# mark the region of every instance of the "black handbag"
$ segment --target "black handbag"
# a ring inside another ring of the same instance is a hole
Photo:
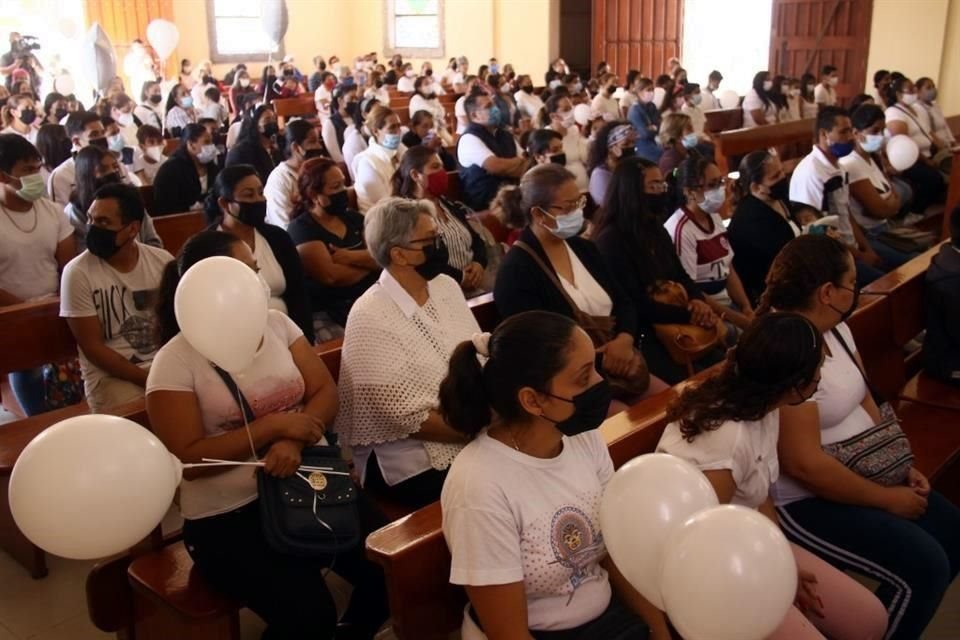
[[[257,478],[261,524],[264,536],[270,546],[279,553],[302,557],[331,557],[355,548],[364,540],[357,502],[359,492],[352,479],[347,461],[342,458],[340,448],[335,445],[305,447],[302,452],[301,468],[288,478],[280,478],[266,474],[261,467],[257,473]],[[255,415],[242,392],[228,372],[214,365],[215,369],[238,402],[247,424],[255,419]],[[302,467],[313,467],[319,469],[307,470]]]

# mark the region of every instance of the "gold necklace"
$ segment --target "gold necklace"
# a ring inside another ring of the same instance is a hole
[[[31,205],[34,213],[34,218],[33,223],[30,229],[26,230],[19,226],[7,209],[6,206],[0,205],[4,212],[7,218],[21,233],[28,234],[32,233],[37,228],[38,222],[38,213],[35,205]]]

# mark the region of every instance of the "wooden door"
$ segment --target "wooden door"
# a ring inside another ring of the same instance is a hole
[[[133,40],[140,38],[149,49],[146,33],[147,26],[154,19],[164,19],[174,21],[172,0],[86,0],[86,8],[87,28],[97,21],[109,37],[116,53],[119,74],[123,75],[123,61]],[[177,77],[179,70],[179,58],[176,51],[167,59],[164,71],[166,77]],[[139,89],[127,88],[135,102],[140,100]],[[205,12],[205,7],[201,0],[195,0],[198,9]]]
[[[668,60],[672,57],[680,57],[682,40],[683,0],[593,0],[592,66],[594,70],[600,61],[606,61],[622,81],[630,69],[639,69],[643,75],[653,79],[666,71]]]
[[[810,72],[819,79],[821,67],[829,64],[837,67],[840,80],[837,90],[839,97],[847,100],[863,91],[869,44],[873,0],[773,0],[769,70],[773,73],[799,78],[802,74]]]
[[[572,71],[578,73],[583,77],[588,78],[592,75],[591,62],[591,55],[592,9],[590,0],[561,0],[560,7],[560,22],[559,53]]]

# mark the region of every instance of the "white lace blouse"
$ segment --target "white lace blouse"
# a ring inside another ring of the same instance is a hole
[[[347,319],[338,387],[340,406],[334,429],[353,450],[354,461],[364,482],[367,460],[374,451],[384,480],[391,486],[432,468],[440,470],[447,469],[463,446],[411,439],[438,404],[439,385],[447,373],[449,360],[456,346],[480,330],[458,283],[444,274],[429,281],[429,300],[422,308],[385,269],[378,281],[356,301]]]

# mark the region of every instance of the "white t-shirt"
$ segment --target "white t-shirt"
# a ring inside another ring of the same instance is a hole
[[[610,316],[613,306],[611,298],[604,288],[598,283],[567,243],[563,243],[568,253],[574,280],[573,284],[567,281],[563,276],[558,274],[560,281],[568,295],[582,312],[595,316]]]
[[[719,100],[712,90],[709,87],[709,85],[703,85],[701,93],[702,95],[701,109],[705,111],[712,110],[721,109],[722,107]]]
[[[820,148],[815,146],[809,154],[802,159],[795,169],[790,180],[789,197],[791,201],[803,203],[819,211],[839,216],[838,228],[842,241],[850,247],[856,243],[850,218],[849,191],[845,172],[838,166],[833,165]]]
[[[336,133],[336,128],[332,120],[328,118],[323,123],[321,129],[321,136],[330,157],[334,162],[343,162],[344,158],[341,147],[338,141]],[[348,125],[344,135],[344,144],[345,146],[347,136],[351,130],[355,130],[351,118],[344,118],[345,121]]]
[[[755,89],[751,89],[746,95],[742,104],[743,118],[743,124],[744,128],[751,128],[759,125],[750,112],[758,109],[762,110],[767,124],[772,124],[777,122],[777,107],[772,101],[766,105]]]
[[[63,271],[60,316],[66,318],[97,317],[104,345],[141,368],[151,363],[158,348],[155,331],[155,307],[157,294],[165,266],[174,258],[168,251],[137,242],[139,257],[136,267],[128,273],[120,272],[87,250],[69,262]],[[99,383],[110,375],[90,361],[81,348],[79,354],[87,396],[96,397]]]
[[[706,118],[704,112],[699,106],[691,105],[685,102],[681,109],[681,113],[688,115],[691,119],[693,130],[697,135],[703,135],[705,130]]]
[[[351,181],[355,182],[356,178],[353,167],[354,158],[368,148],[367,139],[354,127],[348,127],[345,137],[343,148],[343,161],[347,166]]]
[[[956,144],[956,138],[947,123],[940,106],[936,103],[929,104],[922,102],[917,103],[927,112],[934,133],[942,141],[947,144],[952,145]]]
[[[131,172],[135,174],[142,170],[148,179],[148,184],[153,184],[154,181],[160,167],[167,158],[163,157],[159,161],[151,163],[146,160],[144,152],[138,146],[135,150]]]
[[[271,172],[264,187],[264,195],[267,200],[266,222],[286,229],[290,221],[290,216],[294,206],[294,197],[297,193],[297,172],[290,167],[287,162],[280,162]]]
[[[621,96],[619,105],[622,113],[627,114],[629,111],[630,107],[639,102],[639,97],[632,91],[624,91]]]
[[[407,93],[412,93],[415,89],[415,82],[416,78],[409,78],[404,75],[398,79],[397,86],[397,91]]]
[[[0,202],[0,288],[25,301],[57,294],[60,282],[56,253],[59,243],[72,235],[74,230],[62,208],[47,198],[40,198],[33,203],[32,210],[24,213],[11,211]]]
[[[465,134],[460,137],[457,147],[457,157],[460,164],[465,168],[476,165],[482,167],[484,162],[489,158],[495,156],[494,152],[478,137],[473,134]],[[522,155],[523,151],[516,142],[517,155]],[[575,129],[572,126],[570,130]]]
[[[36,144],[38,129],[32,126],[29,129],[27,134],[21,133],[11,126],[0,130],[0,134],[15,134],[25,138],[34,145]]]
[[[677,456],[689,462],[702,471],[730,469],[736,488],[730,503],[755,509],[762,505],[770,495],[771,486],[779,478],[779,464],[777,454],[779,430],[779,409],[775,409],[757,421],[726,421],[715,429],[699,434],[690,443],[681,433],[679,423],[673,422],[667,426],[657,446],[657,451]]]
[[[467,96],[463,95],[455,102],[454,112],[457,119],[457,134],[463,134],[468,126],[463,121],[468,117],[465,108],[465,101]]]
[[[549,460],[526,455],[482,433],[465,448],[451,467],[442,491],[443,532],[452,557],[450,583],[475,586],[500,585],[523,581],[527,601],[527,624],[531,630],[556,630],[573,628],[598,618],[610,603],[611,589],[607,572],[598,564],[607,553],[600,530],[599,510],[603,492],[613,474],[613,465],[599,430],[592,430],[574,437],[564,437],[561,454]]]
[[[444,128],[446,113],[444,107],[440,103],[438,98],[434,98],[429,100],[418,93],[413,95],[410,100],[409,107],[409,116],[412,119],[416,112],[422,110],[432,114],[435,122],[434,126],[438,128]]]
[[[591,107],[592,111],[599,113],[605,121],[620,120],[620,107],[618,102],[614,98],[606,96],[602,91],[594,97],[591,103]]]
[[[543,107],[543,102],[541,98],[535,94],[531,93],[529,94],[521,90],[514,93],[514,99],[518,109],[523,115],[534,119]]]
[[[874,421],[861,405],[869,390],[857,366],[831,332],[825,332],[824,337],[828,351],[821,369],[821,380],[815,395],[807,402],[816,402],[818,406],[822,444],[830,444],[846,440],[872,428]],[[813,495],[791,477],[783,474],[775,485],[773,495],[777,506],[787,504]],[[852,332],[844,322],[836,327],[848,347],[855,355],[857,351]]]
[[[52,200],[65,206],[69,201],[70,195],[75,186],[76,169],[74,156],[65,160],[51,172],[47,187],[47,192]]]
[[[886,176],[873,158],[864,158],[855,150],[839,160],[840,166],[846,173],[848,185],[868,179],[872,185],[882,197],[890,197],[893,193],[892,187]],[[865,214],[863,206],[855,197],[850,197],[849,202],[850,210],[857,222],[865,229],[871,229],[887,224],[884,219],[876,218]]]
[[[163,115],[158,109],[148,104],[140,104],[134,107],[134,115],[142,124],[151,125],[162,131],[163,129]]]
[[[146,395],[156,391],[192,392],[197,395],[205,437],[214,437],[245,426],[237,400],[230,392],[209,361],[194,349],[180,332],[157,352],[147,380]],[[282,313],[270,310],[263,342],[255,357],[253,364],[245,370],[232,376],[258,418],[274,413],[295,411],[302,408],[305,384],[289,350],[290,346],[303,335],[297,326]],[[217,475],[182,481],[180,488],[180,509],[184,518],[196,519],[227,513],[257,499],[256,477],[249,467],[237,466]]]
[[[403,150],[402,144],[398,150],[388,150],[372,138],[366,150],[356,155],[351,165],[355,176],[355,190],[357,195],[360,212],[365,212],[382,200],[390,196],[392,192],[392,177],[399,165]]]
[[[823,83],[816,84],[814,91],[814,101],[817,105],[832,106],[837,104],[836,92],[834,88]]]
[[[323,121],[330,116],[330,104],[332,97],[332,92],[323,84],[321,84],[314,93],[314,98],[318,113],[318,114]]]
[[[899,103],[887,108],[884,113],[887,122],[896,121],[905,123],[907,127],[907,134],[917,145],[922,155],[926,157],[931,157],[931,141],[927,134],[931,132],[929,113],[921,107],[913,108]]]
[[[685,209],[680,208],[663,224],[674,242],[675,250],[685,270],[696,283],[704,283],[725,282],[729,275],[734,254],[727,237],[726,229],[719,214],[708,214],[710,221],[710,228],[702,228]]]
[[[259,274],[270,288],[271,296],[269,307],[286,314],[288,309],[282,297],[286,289],[286,283],[284,274],[268,242],[258,231],[254,230],[255,238],[255,245],[253,249],[253,255],[260,269]]]
[[[242,128],[242,121],[238,121],[231,124],[228,128],[225,144],[226,149],[229,150],[235,145],[239,137],[240,132]]]
[[[566,157],[565,168],[574,175],[578,189],[582,192],[587,192],[589,185],[589,181],[586,170],[585,164],[588,158],[589,148],[589,141],[582,136],[577,126],[570,126],[562,138],[563,150]]]

